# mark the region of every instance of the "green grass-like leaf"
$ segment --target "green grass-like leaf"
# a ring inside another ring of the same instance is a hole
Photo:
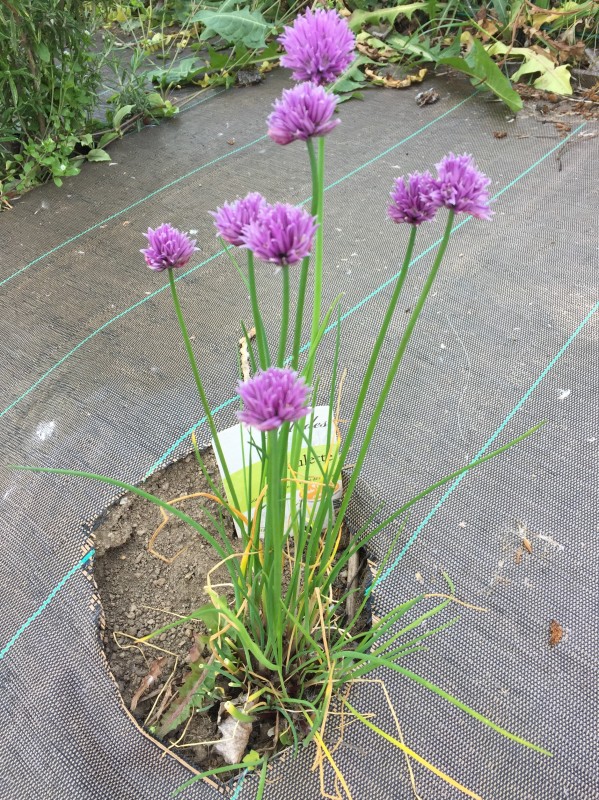
[[[217,34],[231,44],[241,43],[251,49],[261,49],[266,47],[266,36],[272,31],[273,27],[263,16],[259,11],[250,11],[247,7],[234,11],[220,11],[201,10],[191,18],[191,22],[200,22],[205,25],[205,30],[202,34],[201,39],[205,40]]]
[[[473,38],[471,42],[471,48],[469,52],[464,58],[455,56],[446,56],[438,59],[438,63],[452,68],[470,77],[473,85],[478,86],[483,84],[506,104],[511,111],[518,112],[523,108],[523,101],[513,87],[509,79],[504,75],[479,41]]]

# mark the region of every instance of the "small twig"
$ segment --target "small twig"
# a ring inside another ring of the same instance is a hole
[[[244,382],[249,381],[251,376],[250,369],[248,344],[248,340],[251,341],[256,337],[256,328],[254,327],[248,331],[248,337],[243,337],[239,339],[239,344],[241,367],[243,379]]]

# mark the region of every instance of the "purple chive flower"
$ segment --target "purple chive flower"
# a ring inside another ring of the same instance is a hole
[[[341,17],[333,10],[317,9],[314,13],[308,8],[305,15],[298,16],[292,27],[286,27],[279,41],[284,47],[287,53],[280,60],[281,65],[292,70],[293,79],[299,81],[312,81],[320,85],[328,84],[340,76],[354,59],[355,38],[346,20]]]
[[[147,264],[153,271],[162,271],[167,269],[184,267],[189,261],[196,250],[195,244],[196,240],[192,240],[184,233],[165,222],[155,230],[149,228],[146,237],[149,243],[149,247],[139,251],[144,255]]]
[[[255,377],[245,383],[239,382],[237,392],[245,407],[236,414],[241,422],[263,431],[277,429],[286,422],[293,422],[303,418],[313,410],[307,406],[308,399],[311,389],[306,386],[304,379],[291,369],[271,367],[263,372],[257,373]]]
[[[439,206],[444,206],[458,213],[466,213],[480,219],[490,219],[492,213],[489,207],[488,187],[491,182],[489,178],[479,171],[475,164],[471,155],[465,154],[457,156],[450,152],[437,166],[438,178],[432,180],[429,192],[430,199]]]
[[[256,220],[247,226],[244,230],[245,247],[253,252],[260,259],[283,266],[295,264],[311,253],[316,226],[316,219],[303,209],[287,204],[278,203],[263,210]]]
[[[237,200],[232,203],[226,203],[221,207],[217,208],[216,212],[209,212],[214,218],[214,224],[220,236],[229,243],[241,247],[245,242],[243,232],[246,226],[255,221],[258,216],[269,206],[262,195],[256,192],[248,194],[245,198]]]
[[[280,144],[285,145],[297,140],[306,140],[311,137],[323,136],[329,133],[341,121],[333,118],[337,99],[334,95],[327,93],[323,87],[312,82],[303,82],[291,89],[284,90],[281,98],[276,100],[273,105],[274,110],[267,119],[268,134],[272,140]]]
[[[408,176],[407,183],[403,176],[396,179],[394,188],[390,195],[392,200],[388,208],[388,215],[396,223],[406,222],[414,225],[418,225],[426,221],[432,221],[439,207],[438,203],[434,202],[429,194],[433,177],[428,171],[423,173],[413,173]]]

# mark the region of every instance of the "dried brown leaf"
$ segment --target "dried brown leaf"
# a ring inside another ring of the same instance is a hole
[[[425,68],[420,69],[417,74],[408,75],[402,78],[395,78],[391,76],[381,76],[373,69],[366,67],[365,74],[377,85],[383,86],[387,88],[393,88],[397,89],[410,87],[413,83],[421,83],[428,72]]]
[[[139,701],[153,686],[161,675],[167,657],[162,656],[157,658],[151,662],[148,673],[142,680],[137,690],[131,700],[130,707],[132,711],[135,711]]]

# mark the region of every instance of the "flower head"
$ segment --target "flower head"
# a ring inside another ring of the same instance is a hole
[[[258,217],[244,229],[244,247],[251,250],[258,258],[283,266],[295,264],[311,253],[316,226],[316,219],[303,209],[289,204],[278,203],[265,209]]]
[[[439,206],[429,195],[433,178],[428,171],[423,173],[413,173],[408,176],[407,183],[403,176],[396,179],[394,188],[390,195],[392,200],[388,208],[388,215],[396,223],[406,222],[414,225],[418,225],[426,221],[431,221],[434,217]]]
[[[146,237],[149,243],[149,247],[139,251],[144,255],[147,264],[153,271],[162,271],[167,269],[184,267],[189,261],[196,250],[195,244],[196,240],[192,240],[184,233],[165,222],[155,230],[149,228]]]
[[[339,123],[340,119],[333,119],[334,112],[337,100],[335,96],[326,92],[324,88],[312,82],[305,82],[297,85],[293,88],[283,91],[281,99],[276,99],[273,105],[274,110],[268,118],[268,134],[275,142],[284,145],[297,140],[306,140],[311,137],[327,135]]]
[[[255,377],[245,383],[239,382],[237,391],[245,407],[237,415],[241,422],[263,431],[277,429],[286,422],[294,422],[306,416],[312,409],[307,406],[308,399],[311,389],[306,386],[304,379],[291,369],[271,367],[263,372],[257,373]]]
[[[314,12],[307,8],[305,15],[298,16],[292,27],[285,27],[284,32],[279,40],[287,52],[281,59],[281,65],[292,70],[294,81],[312,81],[320,85],[328,84],[340,76],[354,59],[355,38],[349,27],[348,23],[333,10],[318,9]]]
[[[471,155],[465,154],[457,156],[450,152],[437,166],[438,178],[432,181],[429,193],[431,200],[439,206],[444,206],[458,213],[463,212],[480,219],[490,219],[492,213],[489,207],[488,187],[491,182],[489,178],[479,171],[475,164]]]
[[[226,203],[221,207],[217,208],[216,212],[209,212],[214,218],[214,224],[220,236],[226,241],[233,245],[240,246],[244,244],[243,232],[246,226],[253,222],[269,206],[261,193],[249,193],[245,198],[230,203]]]

